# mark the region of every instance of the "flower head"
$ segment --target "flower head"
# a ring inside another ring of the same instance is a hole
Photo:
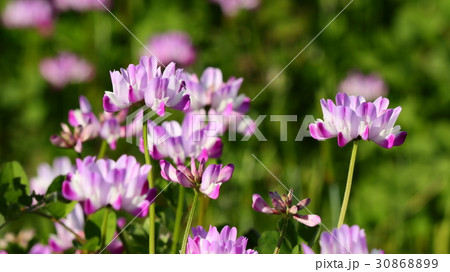
[[[199,167],[197,168],[195,160],[191,159],[190,169],[183,164],[178,164],[176,168],[168,162],[164,160],[160,160],[161,174],[164,179],[180,184],[185,187],[196,188],[204,194],[213,199],[217,199],[219,195],[221,184],[230,180],[234,171],[234,164],[225,165],[227,166],[212,164],[205,168],[205,160],[203,160],[199,163]]]
[[[322,233],[320,238],[321,254],[367,254],[369,253],[366,241],[366,238],[364,230],[359,228],[359,226],[355,225],[351,227],[347,225],[343,225],[338,229],[333,229],[332,233],[324,232]],[[313,250],[305,244],[302,244],[303,250],[305,254],[314,254]],[[381,250],[377,250],[375,249],[371,251],[372,254],[385,253]]]
[[[237,229],[234,227],[224,226],[220,233],[219,233],[216,227],[210,226],[208,233],[205,231],[201,225],[196,228],[192,228],[192,237],[189,235],[187,245],[186,254],[257,254],[256,250],[246,249],[248,240],[246,237],[242,236],[237,238]]]
[[[116,162],[110,159],[104,159],[96,160],[96,158],[88,156],[82,160],[77,158],[76,165],[76,171],[68,174],[66,179],[63,184],[62,193],[66,199],[71,200],[82,201],[85,213],[90,214],[103,207],[110,205],[116,210],[125,210],[137,216],[146,216],[148,210],[147,208],[153,201],[156,194],[156,189],[148,189],[147,175],[151,169],[151,165],[140,165],[133,156],[122,155]]]
[[[400,106],[394,109],[388,109],[389,101],[387,98],[379,97],[373,102],[368,102],[361,96],[348,96],[343,93],[336,94],[336,104],[331,100],[321,99],[322,110],[324,115],[324,120],[319,119],[314,123],[309,125],[310,132],[312,137],[318,140],[322,140],[337,137],[338,144],[341,148],[351,141],[359,139],[366,140],[370,140],[385,148],[390,148],[401,145],[405,140],[407,133],[400,130],[400,125],[394,126],[397,119],[402,109]]]
[[[163,73],[157,63],[157,59],[154,57],[143,56],[138,65],[130,64],[127,69],[121,69],[117,71],[110,72],[113,88],[113,92],[106,91],[103,100],[103,105],[106,112],[115,112],[127,108],[136,103],[145,101],[145,104],[159,115],[164,115],[166,106],[178,110],[187,110],[189,107],[189,96],[185,90],[185,85],[181,78],[182,70],[175,68],[175,63],[170,63],[165,69]]]
[[[338,90],[343,92],[348,95],[363,96],[367,100],[373,100],[381,96],[386,96],[388,92],[388,88],[382,78],[375,74],[365,75],[359,72],[355,71],[348,74],[346,78],[339,84]]]
[[[148,43],[148,47],[150,52],[155,55],[158,60],[164,65],[168,65],[170,62],[174,62],[182,66],[187,66],[191,64],[195,61],[196,57],[196,53],[190,38],[187,33],[176,31],[168,32],[156,35],[154,35]]]
[[[44,163],[38,166],[37,172],[38,172],[36,177],[30,179],[30,190],[34,192],[39,195],[45,195],[49,186],[50,186],[53,180],[57,177],[61,175],[65,175],[74,169],[73,168],[72,163],[68,157],[58,157],[53,160],[53,164],[52,166],[47,163]]]
[[[148,130],[148,142],[150,155],[155,159],[161,159],[169,157],[177,164],[184,163],[187,158],[194,157],[199,161],[204,160],[208,160],[208,158],[219,158],[222,154],[223,145],[221,139],[215,135],[214,129],[211,136],[210,125],[202,126],[201,120],[198,119],[197,116],[187,112],[181,125],[175,121],[163,122],[160,127],[149,121]],[[143,140],[141,137],[140,146],[141,152],[144,152],[144,147]]]
[[[309,205],[311,199],[307,198],[302,200],[295,205],[292,205],[292,201],[293,195],[291,188],[288,195],[283,194],[281,197],[277,192],[269,192],[273,207],[270,207],[259,194],[254,194],[252,198],[253,199],[252,208],[257,211],[265,214],[286,215],[292,216],[296,220],[301,223],[308,226],[313,227],[321,223],[321,218],[317,215],[302,215],[296,214],[301,210],[305,208]]]
[[[39,243],[37,244],[36,244],[30,249],[29,254],[52,254],[51,246],[45,245]]]
[[[35,28],[39,29],[43,33],[47,33],[51,31],[53,27],[53,13],[51,4],[47,1],[39,0],[20,0],[16,1],[11,1],[7,4],[5,9],[2,15],[2,20],[5,27],[10,28]]]
[[[60,54],[54,58],[46,58],[42,60],[39,67],[41,75],[54,87],[60,89],[70,83],[79,83],[86,82],[92,79],[95,72],[94,67],[89,63],[85,60],[80,58],[72,53],[65,52]]]
[[[259,5],[260,0],[209,0],[212,2],[219,4],[221,8],[223,13],[228,16],[232,17],[236,15],[240,9],[244,9],[251,10],[257,8]]]

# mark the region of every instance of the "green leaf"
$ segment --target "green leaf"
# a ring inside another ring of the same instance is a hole
[[[308,246],[312,247],[318,238],[319,237],[320,229],[320,225],[318,225],[314,227],[309,227],[302,224],[299,224],[298,231],[300,237],[303,242],[307,243]]]
[[[21,165],[18,162],[14,161],[6,163],[1,167],[0,172],[0,213],[7,219],[11,218],[17,215],[20,211],[23,206],[30,206],[32,202],[32,199],[29,194],[29,184],[28,179]]]
[[[261,236],[258,240],[258,246],[256,250],[261,254],[272,254],[274,251],[278,241],[280,235],[278,231],[265,231],[267,232],[263,232]],[[287,248],[286,242],[282,242],[280,253],[284,254],[289,253],[292,251]]]
[[[286,243],[286,246],[291,250],[298,244],[299,240],[299,234],[298,236],[296,225],[299,225],[294,223],[296,223],[296,222],[290,219],[288,220],[288,224],[285,235],[283,243]],[[283,218],[279,220],[278,225],[280,231],[282,228],[283,222],[285,219]]]
[[[85,234],[87,239],[99,238],[95,249],[100,249],[100,244],[103,236],[105,239],[105,246],[113,239],[117,224],[117,219],[116,215],[113,211],[109,211],[105,208],[100,210],[89,216],[88,215],[87,221],[85,225]],[[108,213],[108,215],[105,233],[102,233],[102,230],[105,219],[105,214]]]
[[[57,176],[53,181],[47,190],[46,195],[47,201],[46,199],[46,203],[45,209],[54,217],[58,219],[66,217],[73,209],[77,202],[73,201],[69,201],[62,196],[62,184],[65,180],[65,176]]]

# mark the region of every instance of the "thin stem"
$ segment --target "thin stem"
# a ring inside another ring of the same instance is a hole
[[[186,252],[187,242],[191,227],[192,223],[195,213],[199,195],[199,194],[195,189],[194,194],[194,196],[191,209],[189,214],[188,221],[186,226],[184,235],[182,243],[181,254],[185,254]]]
[[[283,221],[282,230],[281,228],[280,236],[278,242],[274,251],[274,254],[279,254],[281,248],[282,242],[284,238],[286,232],[289,219],[290,218],[286,215],[284,220]]]
[[[32,213],[48,219],[55,223],[59,224],[75,236],[75,237],[78,241],[79,242],[83,244],[84,242],[85,244],[85,239],[80,236],[73,230],[64,223],[61,221],[55,218],[40,212],[36,211]]]
[[[184,198],[185,194],[185,187],[179,185],[178,200],[176,214],[175,225],[173,233],[173,237],[171,249],[171,254],[175,254],[178,247],[178,243],[180,232],[181,227],[181,223],[183,215]]]
[[[105,248],[106,242],[107,244],[106,238],[108,222],[110,210],[107,208],[106,207],[105,214],[103,220],[101,232],[101,248]]]
[[[341,208],[341,210],[338,223],[338,228],[341,227],[344,222],[344,220],[346,213],[347,208],[350,195],[351,188],[356,157],[358,144],[358,141],[354,140],[356,141],[353,141],[353,147],[350,162],[347,179],[346,187],[343,202]]]
[[[105,140],[103,140],[101,144],[101,146],[98,154],[97,159],[102,159],[104,157],[107,147],[107,141]]]
[[[156,213],[154,204],[150,204],[152,205],[149,205],[149,253],[151,254],[155,254],[155,217]],[[144,151],[145,163],[149,165],[151,165],[151,161],[149,152],[148,147],[148,128],[147,130],[148,125],[147,121],[144,121],[143,126],[143,133]],[[150,169],[148,176],[149,188],[153,188],[154,186],[152,171]]]

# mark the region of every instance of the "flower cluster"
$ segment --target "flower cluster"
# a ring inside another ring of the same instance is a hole
[[[244,9],[251,10],[256,8],[259,6],[260,2],[259,0],[209,0],[212,2],[219,4],[224,14],[231,17],[236,15],[240,9]]]
[[[195,158],[199,161],[211,158],[219,158],[222,154],[223,145],[221,139],[215,135],[217,134],[213,127],[211,130],[211,123],[201,126],[201,121],[196,118],[196,115],[187,112],[181,125],[176,121],[172,121],[164,122],[159,126],[149,122],[148,129],[148,146],[151,156],[157,160],[170,157],[176,164],[184,163],[187,158]],[[144,144],[141,137],[140,148],[141,152],[144,152]]]
[[[174,62],[182,66],[188,66],[194,62],[196,58],[196,52],[193,46],[192,42],[190,38],[186,33],[177,31],[168,32],[152,36],[147,46],[148,50],[153,55],[164,65],[168,65],[170,62]]]
[[[185,187],[192,188],[198,188],[199,191],[213,199],[218,199],[220,188],[222,184],[230,180],[234,171],[234,164],[225,165],[227,166],[212,164],[205,168],[205,160],[202,160],[197,168],[195,160],[192,157],[190,165],[191,170],[183,164],[178,164],[176,168],[168,162],[164,160],[160,160],[161,172],[161,176],[165,179],[180,184]]]
[[[182,70],[175,68],[175,63],[170,63],[165,69],[163,73],[160,66],[159,68],[156,57],[152,57],[143,56],[138,65],[130,64],[127,69],[121,69],[117,71],[110,72],[113,88],[112,92],[106,91],[103,100],[103,105],[106,112],[114,112],[128,108],[132,105],[139,102],[145,101],[145,104],[159,115],[164,115],[166,106],[178,110],[187,110],[189,107],[189,96],[186,92],[184,83],[181,78]]]
[[[42,33],[47,33],[51,31],[53,27],[53,18],[54,18],[51,4],[47,1],[41,0],[20,0],[16,1],[10,1],[6,7],[2,15],[2,20],[5,27],[10,28],[35,28],[39,29]]]
[[[381,96],[386,96],[388,92],[388,88],[382,78],[375,74],[365,75],[357,71],[349,73],[347,77],[339,84],[338,89],[348,95],[363,96],[367,100],[373,100]]]
[[[37,172],[37,176],[30,179],[30,191],[38,195],[45,195],[49,186],[50,186],[53,180],[57,177],[61,175],[65,175],[74,170],[71,162],[68,157],[58,157],[53,160],[53,164],[52,166],[47,163],[44,163],[38,166]]]
[[[201,225],[196,228],[192,228],[192,237],[189,237],[186,252],[186,254],[257,254],[256,250],[246,249],[248,240],[246,237],[242,236],[237,239],[237,229],[234,227],[224,226],[220,233],[219,233],[216,227],[210,226],[209,230],[207,233]]]
[[[133,156],[122,155],[117,162],[109,159],[97,159],[89,156],[82,159],[77,159],[75,172],[70,172],[63,184],[62,193],[66,199],[80,201],[83,203],[84,210],[86,214],[90,214],[103,207],[110,205],[116,210],[124,210],[138,216],[146,216],[148,210],[148,206],[152,203],[156,194],[156,188],[148,189],[147,176],[152,167],[148,165],[140,165]]]
[[[356,225],[350,227],[347,225],[343,225],[338,229],[333,229],[331,233],[327,232],[322,233],[319,241],[321,249],[321,254],[368,254],[369,252],[367,246],[365,233],[363,229]],[[314,251],[310,247],[305,244],[302,244],[302,247],[305,254],[314,254]],[[385,253],[381,250],[373,249],[370,253],[375,254]]]
[[[311,214],[312,215],[302,215],[296,214],[301,210],[305,208],[309,205],[311,199],[307,198],[302,200],[295,205],[292,205],[293,191],[291,188],[288,195],[283,194],[281,197],[277,192],[269,192],[269,193],[273,207],[270,207],[259,194],[254,194],[252,198],[253,200],[252,205],[253,209],[259,212],[267,214],[280,215],[287,215],[292,217],[299,222],[303,224],[308,226],[313,227],[321,223],[321,219],[319,216]]]
[[[80,58],[72,53],[65,52],[60,54],[54,58],[46,58],[41,61],[40,66],[40,73],[50,84],[56,88],[60,89],[70,83],[77,83],[86,82],[92,79],[95,72],[93,66],[85,60]]]
[[[389,101],[387,98],[379,97],[373,102],[368,102],[361,96],[348,96],[343,93],[336,94],[336,104],[331,100],[321,99],[321,105],[324,116],[323,120],[319,119],[313,124],[309,125],[310,132],[312,137],[318,140],[322,140],[337,137],[338,144],[341,148],[351,141],[359,139],[366,140],[370,140],[385,148],[390,148],[401,145],[405,140],[407,133],[400,130],[400,126],[394,126],[397,119],[402,109],[400,106],[394,109],[388,109]]]

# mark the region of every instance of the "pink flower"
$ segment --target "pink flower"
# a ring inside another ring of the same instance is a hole
[[[81,11],[96,10],[106,10],[103,6],[110,7],[111,5],[111,1],[109,0],[53,0],[55,7],[59,10],[64,11],[69,10],[73,10],[83,12]]]
[[[30,179],[30,190],[35,193],[39,195],[45,195],[49,186],[50,186],[53,180],[57,177],[61,175],[65,175],[74,169],[73,168],[72,163],[68,157],[58,157],[53,160],[53,166],[49,165],[48,163],[44,163],[38,166],[37,175],[36,177]]]
[[[62,194],[66,199],[71,200],[82,201],[85,213],[90,214],[103,207],[110,205],[116,210],[124,210],[134,215],[144,217],[148,211],[148,207],[154,200],[156,193],[156,188],[148,189],[147,175],[151,169],[151,165],[140,165],[133,156],[122,155],[117,161],[106,159],[95,160],[97,158],[88,156],[82,160],[77,158],[76,165],[76,171],[68,174],[66,180],[63,184]]]
[[[257,254],[256,250],[246,249],[248,240],[246,237],[242,236],[237,238],[237,230],[235,227],[231,228],[228,226],[223,227],[220,233],[218,231],[216,227],[210,226],[208,233],[205,231],[201,225],[196,228],[192,228],[192,237],[189,235],[187,245],[186,254]]]
[[[365,75],[357,71],[349,73],[345,79],[339,84],[338,90],[343,92],[348,95],[363,96],[367,100],[373,100],[381,96],[386,96],[388,92],[388,88],[382,78],[375,74]]]
[[[47,1],[39,0],[17,0],[17,1],[9,1],[2,15],[3,24],[8,28],[36,28],[40,30],[43,34],[47,34],[52,31],[53,25],[53,13],[51,4]]]
[[[216,3],[220,5],[223,13],[226,15],[231,17],[236,15],[240,9],[245,9],[250,10],[255,9],[259,6],[260,2],[259,0],[209,0],[212,2]]]
[[[292,205],[292,201],[293,195],[291,188],[288,195],[283,194],[281,197],[277,192],[269,192],[269,193],[273,207],[270,207],[259,194],[254,194],[252,198],[253,199],[252,208],[257,211],[263,213],[267,214],[282,215],[288,215],[293,217],[294,219],[303,224],[310,227],[313,227],[321,223],[321,218],[317,215],[298,215],[297,213],[308,206],[311,200],[308,198],[301,200],[297,205]]]
[[[70,110],[68,116],[68,120],[70,125],[74,128],[73,133],[67,124],[62,123],[61,125],[63,130],[60,135],[52,135],[50,138],[51,142],[56,146],[63,148],[73,148],[77,153],[81,153],[82,149],[82,144],[83,142],[97,138],[100,132],[101,124],[98,120],[96,116],[92,113],[92,109],[90,103],[84,96],[80,96],[79,100],[80,104],[80,108],[75,110]]]
[[[338,229],[333,229],[332,233],[324,232],[322,233],[319,241],[321,248],[321,254],[367,254],[369,253],[366,241],[365,231],[356,225],[350,227],[347,225],[343,225]],[[305,244],[302,243],[303,250],[305,254],[314,254],[313,250]],[[383,254],[383,251],[374,249],[370,252],[373,254]]]
[[[148,48],[151,53],[164,65],[168,65],[170,62],[174,62],[182,66],[188,66],[194,62],[196,58],[196,53],[194,47],[190,38],[187,33],[182,32],[175,31],[171,32],[168,32],[152,36],[152,37],[148,43]],[[146,54],[150,54],[148,51]]]
[[[36,244],[30,249],[29,254],[52,254],[52,252],[50,246],[44,245],[37,243],[39,244]]]
[[[397,119],[402,109],[400,106],[394,109],[388,109],[389,101],[387,98],[379,97],[373,102],[368,102],[361,96],[348,96],[343,93],[336,94],[336,104],[331,100],[321,99],[322,110],[324,115],[324,120],[319,119],[313,124],[308,125],[312,137],[318,140],[322,140],[337,137],[338,144],[341,148],[351,141],[359,139],[366,140],[370,140],[385,148],[390,148],[401,145],[405,140],[407,133],[401,130],[400,125],[394,126]]]
[[[126,70],[124,69],[117,71],[110,72],[113,86],[113,92],[106,91],[103,100],[103,105],[106,112],[114,112],[128,108],[132,105],[139,102],[143,102],[159,115],[163,116],[165,113],[165,108],[168,107],[178,110],[187,110],[189,107],[189,96],[185,90],[185,86],[181,78],[181,74],[182,70],[176,69],[174,63],[169,63],[162,74],[161,68],[157,66],[157,62],[156,58],[152,57],[143,56],[138,65],[130,64]]]
[[[94,67],[90,63],[85,60],[80,58],[72,53],[65,52],[60,54],[54,58],[46,58],[41,61],[40,66],[40,72],[43,77],[54,87],[60,89],[70,83],[79,83],[86,82],[90,81],[93,77],[95,73]]]
[[[170,163],[164,160],[160,160],[161,172],[161,176],[165,179],[180,184],[185,187],[197,189],[204,194],[213,199],[217,199],[219,195],[221,185],[230,180],[234,171],[234,164],[229,164],[225,166],[221,165],[212,164],[205,168],[205,160],[203,160],[199,163],[199,167],[197,169],[195,160],[192,157],[190,165],[191,169],[182,164],[178,164],[176,169]]]

